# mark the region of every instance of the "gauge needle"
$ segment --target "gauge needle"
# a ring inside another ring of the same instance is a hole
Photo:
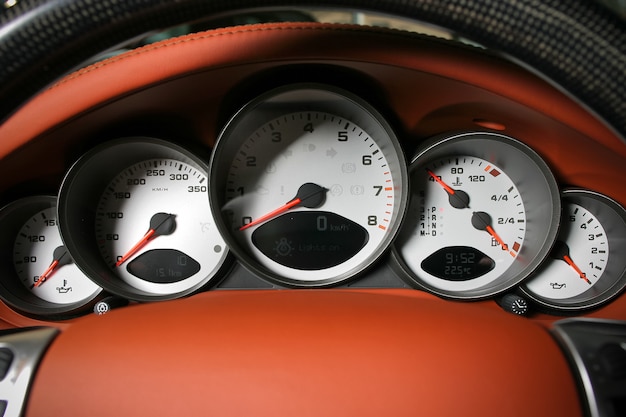
[[[570,253],[568,245],[565,242],[558,240],[555,244],[550,254],[551,257],[555,259],[561,260],[565,262],[574,269],[574,270],[579,276],[582,279],[590,285],[592,285],[591,281],[587,278],[585,273],[577,266],[570,256]]]
[[[175,215],[173,214],[169,214],[160,212],[153,215],[150,221],[149,229],[139,241],[116,262],[115,266],[118,267],[131,257],[151,240],[159,236],[172,234],[176,228]]]
[[[53,252],[53,260],[46,270],[41,274],[37,280],[30,288],[38,287],[46,281],[58,267],[71,263],[73,261],[69,255],[65,246],[58,246]]]
[[[300,186],[294,198],[278,208],[259,217],[239,228],[240,231],[242,231],[271,219],[285,212],[294,207],[301,206],[308,208],[316,208],[320,206],[324,203],[328,189],[313,183],[306,183]]]
[[[486,231],[500,244],[503,250],[508,250],[508,246],[503,240],[495,231],[491,225],[492,220],[489,214],[484,212],[474,212],[472,216],[471,221],[472,225],[477,229]]]
[[[427,173],[448,193],[448,197],[450,205],[454,208],[460,209],[465,208],[469,208],[469,195],[465,192],[461,190],[456,190],[451,187],[433,172],[427,169]]]

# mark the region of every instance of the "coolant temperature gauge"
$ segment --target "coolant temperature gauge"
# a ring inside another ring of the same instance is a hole
[[[557,185],[549,170],[539,156],[516,140],[505,136],[482,132],[475,132],[437,139],[416,156],[411,166],[411,188],[410,205],[405,223],[395,244],[394,253],[401,271],[411,283],[443,296],[464,299],[473,299],[493,295],[515,285],[531,272],[548,252],[557,230],[560,205]]]
[[[626,259],[619,254],[624,253],[624,242],[622,237],[626,231],[626,213],[618,203],[600,194],[585,190],[571,189],[563,192],[563,218],[559,235],[548,260],[536,276],[523,286],[522,290],[539,305],[551,309],[572,311],[593,307],[608,300],[619,293],[626,284]]]

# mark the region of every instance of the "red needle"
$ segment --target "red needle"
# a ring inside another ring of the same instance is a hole
[[[155,231],[154,229],[149,229],[147,233],[124,255],[116,262],[115,266],[118,267],[121,265],[138,251],[146,244],[147,244],[151,237],[154,235]]]
[[[295,198],[284,205],[246,224],[239,228],[240,232],[248,228],[256,225],[266,221],[294,207],[301,203],[303,201],[299,198]]]
[[[433,172],[427,169],[427,172],[432,178],[435,181],[447,192],[450,205],[454,208],[459,209],[469,208],[469,203],[470,199],[468,194],[462,190],[456,190],[451,187]]]
[[[313,183],[306,183],[300,186],[294,198],[278,208],[269,212],[240,227],[239,230],[242,231],[256,225],[264,222],[287,211],[292,208],[301,205],[307,208],[316,208],[320,206],[324,203],[328,189],[325,188]]]
[[[486,231],[500,244],[503,250],[508,250],[508,246],[489,224],[486,227]]]
[[[550,254],[552,258],[557,260],[561,260],[565,262],[574,269],[581,279],[582,279],[590,285],[592,285],[591,281],[587,278],[585,273],[577,266],[570,256],[570,251],[569,247],[565,241],[557,240]]]
[[[439,184],[444,188],[446,192],[447,192],[451,195],[455,195],[455,190],[452,188],[447,184],[433,172],[427,169],[427,173]]]
[[[591,285],[591,284],[590,280],[586,277],[586,275],[574,262],[568,255],[564,255],[563,258],[564,261],[573,268],[580,277],[580,278],[584,280],[589,284]]]
[[[34,283],[34,287],[39,287],[52,273],[58,265],[59,261],[55,259],[44,272],[44,273],[39,276],[38,280]]]
[[[46,270],[42,273],[34,284],[31,288],[38,287],[44,283],[52,274],[58,267],[68,264],[72,262],[71,258],[69,256],[65,246],[58,246],[53,252],[53,260]]]
[[[489,214],[484,212],[474,212],[471,219],[472,224],[476,229],[481,230],[488,232],[490,236],[498,242],[503,250],[508,250],[508,246],[500,236],[495,231],[491,225],[491,218]],[[509,252],[512,256],[516,256],[513,252]]]
[[[152,239],[158,236],[170,234],[175,230],[176,225],[173,214],[161,213],[157,213],[150,219],[150,228],[140,240],[115,263],[116,268],[120,266],[136,253]]]

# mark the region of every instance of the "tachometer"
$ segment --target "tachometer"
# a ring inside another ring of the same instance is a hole
[[[549,169],[537,154],[518,141],[500,134],[478,132],[454,135],[437,139],[416,156],[411,166],[411,199],[406,221],[395,244],[395,253],[403,275],[412,283],[441,295],[454,298],[469,299],[489,296],[513,286],[531,273],[545,257],[554,241],[559,222],[560,202],[556,182]]]
[[[322,85],[294,85],[270,92],[244,107],[229,123],[219,138],[211,163],[211,201],[215,212],[220,214],[218,224],[231,250],[250,268],[270,280],[289,285],[308,286],[333,284],[353,276],[373,263],[387,248],[399,226],[405,208],[406,194],[406,166],[396,138],[390,127],[372,107],[352,94]]]
[[[132,299],[149,300],[174,298],[193,292],[206,284],[216,275],[226,258],[227,249],[215,226],[208,202],[208,183],[206,171],[202,161],[189,152],[169,142],[146,138],[130,138],[108,143],[88,153],[71,168],[61,188],[59,206],[63,239],[79,266],[110,292]]]

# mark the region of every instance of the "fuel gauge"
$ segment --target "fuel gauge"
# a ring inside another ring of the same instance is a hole
[[[571,189],[563,191],[563,217],[558,239],[550,254],[550,258],[536,275],[521,288],[523,292],[541,306],[549,309],[575,311],[594,307],[607,301],[618,294],[626,285],[626,257],[618,255],[624,253],[626,242],[623,237],[626,233],[626,210],[615,201],[601,194],[581,189]]]
[[[517,140],[503,135],[484,132],[468,132],[435,138],[416,155],[410,167],[411,183],[410,202],[406,220],[394,245],[393,254],[402,277],[410,283],[445,297],[470,300],[492,296],[516,285],[532,273],[549,252],[557,233],[560,210],[559,192],[554,177],[540,156]]]

